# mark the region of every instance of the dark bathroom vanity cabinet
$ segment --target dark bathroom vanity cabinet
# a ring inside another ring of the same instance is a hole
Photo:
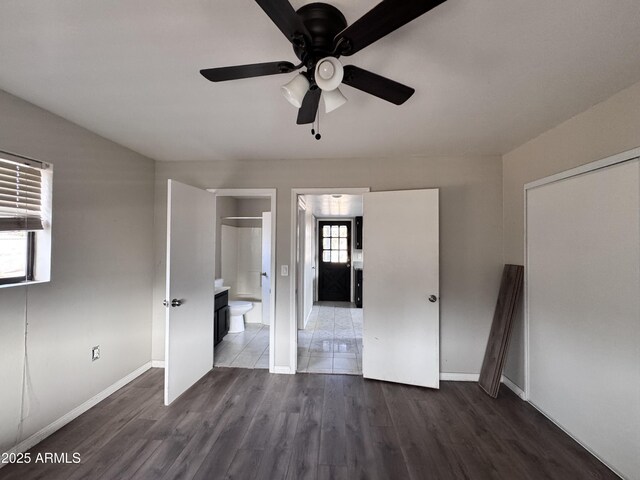
[[[229,331],[230,319],[230,312],[228,304],[228,291],[224,291],[215,295],[214,320],[214,346],[220,342]]]

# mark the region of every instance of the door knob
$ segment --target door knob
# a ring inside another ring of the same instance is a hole
[[[261,275],[261,276],[265,277],[269,277],[268,276],[266,272],[262,272]]]
[[[437,301],[437,297],[434,295],[430,295],[428,299],[430,301],[428,302],[435,303]]]
[[[165,301],[164,299],[162,303],[163,305],[163,306],[167,307],[169,306],[169,302],[165,299]]]
[[[176,299],[172,299],[171,304],[172,307],[178,307],[182,305],[182,300]]]

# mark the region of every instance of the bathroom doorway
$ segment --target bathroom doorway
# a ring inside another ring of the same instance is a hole
[[[216,310],[219,327],[214,349],[214,367],[261,368],[273,370],[273,322],[275,302],[275,290],[272,279],[275,268],[275,189],[248,190],[243,189],[215,190],[217,202],[216,207]]]
[[[357,245],[354,236],[357,217],[362,221],[363,209],[362,188],[352,192],[347,191],[313,192],[298,193],[294,200],[297,207],[295,231],[295,302],[297,339],[296,358],[297,372],[308,373],[362,374],[362,350],[363,312],[355,305],[357,280],[361,278],[363,260],[361,242]]]

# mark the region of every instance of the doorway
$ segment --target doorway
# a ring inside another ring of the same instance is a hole
[[[223,367],[273,369],[273,325],[275,288],[272,284],[275,255],[275,191],[271,189],[224,189],[213,191],[216,195],[216,279],[218,286],[216,290],[216,308],[225,308],[223,304],[226,297],[230,317],[234,312],[233,305],[242,302],[252,307],[242,315],[242,322],[231,319],[231,328],[218,337],[214,349],[214,367]]]
[[[338,200],[345,196],[358,196],[361,200],[360,227],[362,231],[362,241],[351,242],[363,249],[352,256],[352,276],[359,279],[363,310],[355,309],[355,304],[321,304],[316,293],[315,304],[307,302],[307,287],[300,287],[296,277],[291,281],[291,344],[292,364],[297,371],[335,373],[343,338],[338,331],[345,327],[348,310],[354,332],[357,326],[352,312],[362,312],[362,339],[351,352],[349,346],[343,349],[345,354],[355,354],[358,371],[352,372],[368,378],[439,389],[440,362],[439,354],[439,190],[431,189],[371,192],[367,189],[292,189],[292,240],[291,259],[293,264],[300,260],[299,249],[304,240],[299,224],[301,203],[307,205],[307,215],[318,217],[313,243],[320,241],[319,222],[326,220],[346,221],[345,216],[355,220],[356,214],[348,213]],[[319,205],[336,207],[330,218],[314,213],[312,199],[320,198]],[[294,275],[309,271],[306,265],[292,269]],[[305,302],[302,319],[299,315],[298,302]],[[357,261],[361,275],[354,275]],[[321,261],[317,254],[312,269]],[[329,234],[329,246],[334,239]],[[314,274],[315,283],[320,279]],[[338,230],[338,252],[340,235]]]
[[[318,301],[350,302],[351,298],[351,231],[352,221],[320,220],[318,224],[318,248],[319,252],[318,265]]]
[[[362,218],[363,193],[333,192],[331,193],[298,195],[295,200],[297,209],[295,232],[296,240],[296,266],[295,270],[297,331],[297,371],[307,373],[328,373],[362,375],[362,340],[363,318],[362,309],[353,304],[356,269],[362,267],[362,251],[357,246],[353,237],[355,218]]]

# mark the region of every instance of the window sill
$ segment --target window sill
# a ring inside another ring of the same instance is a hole
[[[27,286],[35,284],[39,284],[46,283],[50,282],[50,280],[32,280],[28,281],[23,281],[14,283],[0,284],[0,289],[15,287]]]

